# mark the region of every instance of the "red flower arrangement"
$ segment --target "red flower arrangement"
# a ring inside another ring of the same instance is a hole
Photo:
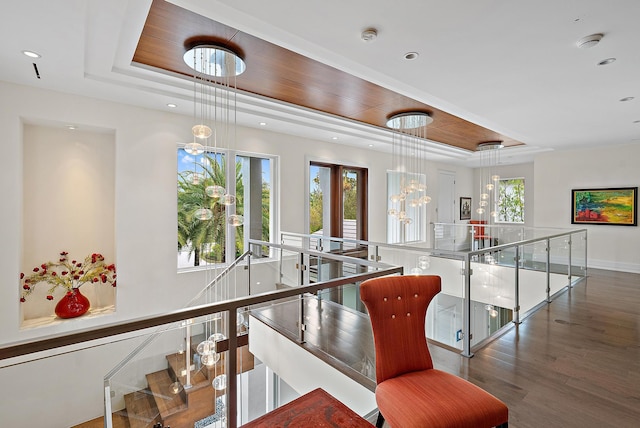
[[[25,302],[27,296],[33,292],[37,284],[44,282],[51,284],[46,297],[49,300],[53,300],[53,292],[60,286],[64,287],[68,293],[86,283],[95,283],[108,284],[114,287],[116,286],[116,270],[114,264],[106,265],[103,255],[96,253],[89,255],[81,262],[74,260],[69,260],[67,251],[62,251],[58,262],[47,262],[33,268],[33,273],[26,275],[22,272],[20,275],[23,291],[20,301]]]

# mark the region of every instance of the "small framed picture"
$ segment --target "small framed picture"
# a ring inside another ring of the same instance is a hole
[[[460,220],[467,220],[471,219],[471,205],[472,201],[471,197],[460,197]]]

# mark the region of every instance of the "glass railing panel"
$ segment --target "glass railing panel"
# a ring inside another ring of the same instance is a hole
[[[568,262],[569,264],[570,235],[564,235],[549,239],[550,281],[550,295],[553,295],[569,285],[568,275],[569,267]]]
[[[471,305],[470,317],[471,321],[471,347],[487,339],[504,326],[513,321],[513,309],[515,305],[515,282],[514,249],[495,251],[487,249],[472,258],[471,291],[470,295]]]
[[[587,268],[586,264],[587,260],[587,234],[586,229],[572,234],[571,237],[571,276],[574,281],[580,278],[586,277]]]
[[[251,308],[249,315],[250,322],[249,349],[254,358],[254,368],[242,376],[239,386],[239,395],[244,401],[239,406],[238,413],[242,415],[242,425],[260,415],[260,408],[264,412],[269,411],[319,387],[331,394],[360,415],[366,415],[376,408],[373,390],[375,386],[375,355],[370,323],[366,315],[349,309],[335,302],[307,294],[302,301],[281,303],[282,308]],[[300,302],[304,304],[304,342],[281,334],[274,326],[295,324]],[[268,314],[268,323],[264,322]]]
[[[437,275],[441,276],[441,292],[434,297],[427,310],[426,325],[426,334],[428,339],[459,350],[463,350],[463,311],[465,278],[464,273],[464,262],[456,259],[432,257],[430,255],[423,270],[423,274]]]
[[[521,316],[546,300],[547,296],[547,247],[546,240],[543,240],[519,246],[519,253],[520,259],[518,276],[519,298],[520,312]],[[514,279],[514,287],[516,286]]]
[[[202,419],[216,413],[222,392],[212,388],[212,383],[223,381],[225,358],[225,352],[215,352],[216,341],[226,338],[225,317],[223,313],[196,320],[191,324],[181,323],[164,327],[149,336],[147,345],[109,375],[104,382],[110,393],[111,414],[129,421],[130,426],[152,426],[157,423],[175,426],[192,426]]]
[[[252,311],[247,310],[238,312],[248,321],[249,329],[248,345],[240,348],[237,354],[238,361],[237,386],[237,427],[252,421],[300,396],[300,394],[284,379],[290,379],[290,365],[286,359],[288,355],[281,341],[286,340],[279,336],[275,330],[252,315]],[[202,427],[210,428],[207,424]]]
[[[437,250],[458,251],[468,251],[472,249],[472,228],[466,224],[455,224],[435,223],[433,226],[433,234],[432,247]]]
[[[280,264],[279,273],[280,278],[278,284],[282,286],[296,287],[302,284],[300,276],[300,267],[301,259],[300,254],[302,253],[284,249],[278,249],[279,255],[278,260]],[[309,268],[305,275],[311,275]],[[308,261],[303,259],[302,262],[308,265]]]

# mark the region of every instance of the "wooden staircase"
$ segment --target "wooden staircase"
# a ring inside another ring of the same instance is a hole
[[[226,392],[214,390],[211,383],[216,376],[224,373],[226,352],[220,353],[221,357],[217,363],[210,367],[204,366],[198,369],[191,366],[190,375],[191,387],[184,388],[186,378],[185,355],[176,353],[167,355],[167,368],[162,370],[147,374],[146,379],[148,387],[125,395],[125,409],[118,413],[126,413],[131,428],[152,428],[158,421],[166,427],[177,428],[193,428],[195,422],[215,413],[216,409],[216,398]],[[254,358],[246,345],[237,349],[238,374],[251,370],[254,366]],[[180,390],[175,394],[171,387],[176,380],[181,386]]]

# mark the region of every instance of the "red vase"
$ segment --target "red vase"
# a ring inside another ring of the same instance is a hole
[[[55,310],[56,315],[61,318],[71,318],[80,316],[86,313],[90,307],[90,302],[85,296],[81,294],[79,288],[72,288],[72,290],[67,292],[57,304]]]

